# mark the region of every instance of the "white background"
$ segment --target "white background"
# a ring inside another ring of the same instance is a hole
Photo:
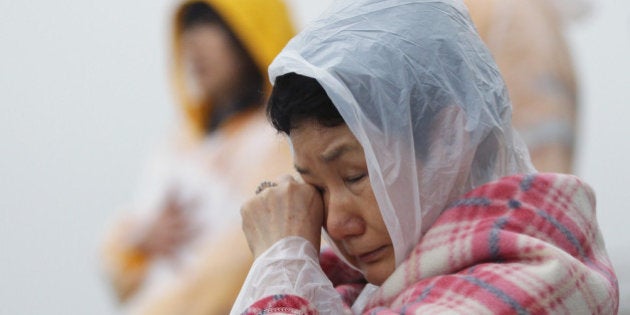
[[[142,165],[151,149],[175,124],[175,112],[168,83],[167,58],[168,17],[173,4],[172,0],[46,1],[20,1],[0,0],[0,314],[116,314],[115,304],[98,270],[98,245],[106,224],[131,197]],[[569,30],[582,86],[583,109],[580,113],[581,128],[576,172],[597,190],[599,218],[610,253],[622,282],[622,302],[630,305],[630,205],[630,100],[630,1],[600,0],[590,18]],[[314,17],[330,1],[292,0],[290,4],[298,25]],[[630,314],[629,307],[621,314]]]

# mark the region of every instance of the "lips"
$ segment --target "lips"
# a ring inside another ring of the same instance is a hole
[[[367,264],[373,263],[384,257],[386,253],[387,246],[383,246],[371,251],[355,256],[360,263]]]

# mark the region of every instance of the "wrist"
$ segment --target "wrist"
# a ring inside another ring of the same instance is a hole
[[[256,258],[256,260],[261,259],[277,258],[289,260],[298,259],[311,259],[317,261],[319,260],[319,248],[312,242],[301,236],[287,236],[277,241],[270,247],[261,253]]]

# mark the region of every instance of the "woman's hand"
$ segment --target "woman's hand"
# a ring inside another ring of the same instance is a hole
[[[323,204],[321,195],[313,186],[296,181],[292,176],[285,176],[278,181],[276,186],[266,188],[246,202],[241,209],[241,213],[243,221],[243,227],[250,249],[256,258],[278,241],[289,236],[300,236],[311,242],[319,251],[322,224],[323,220]]]

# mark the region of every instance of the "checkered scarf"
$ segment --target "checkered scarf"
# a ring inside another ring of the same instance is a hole
[[[618,284],[597,225],[594,192],[575,176],[555,174],[538,174],[528,176],[522,175],[506,177],[473,190],[449,206],[423,237],[410,255],[372,296],[364,310],[365,314],[616,314],[618,306]],[[322,267],[348,305],[352,304],[362,285],[358,276],[329,252],[324,252],[321,257]],[[317,314],[309,302],[297,296],[277,295],[260,300],[247,310],[244,314]]]

